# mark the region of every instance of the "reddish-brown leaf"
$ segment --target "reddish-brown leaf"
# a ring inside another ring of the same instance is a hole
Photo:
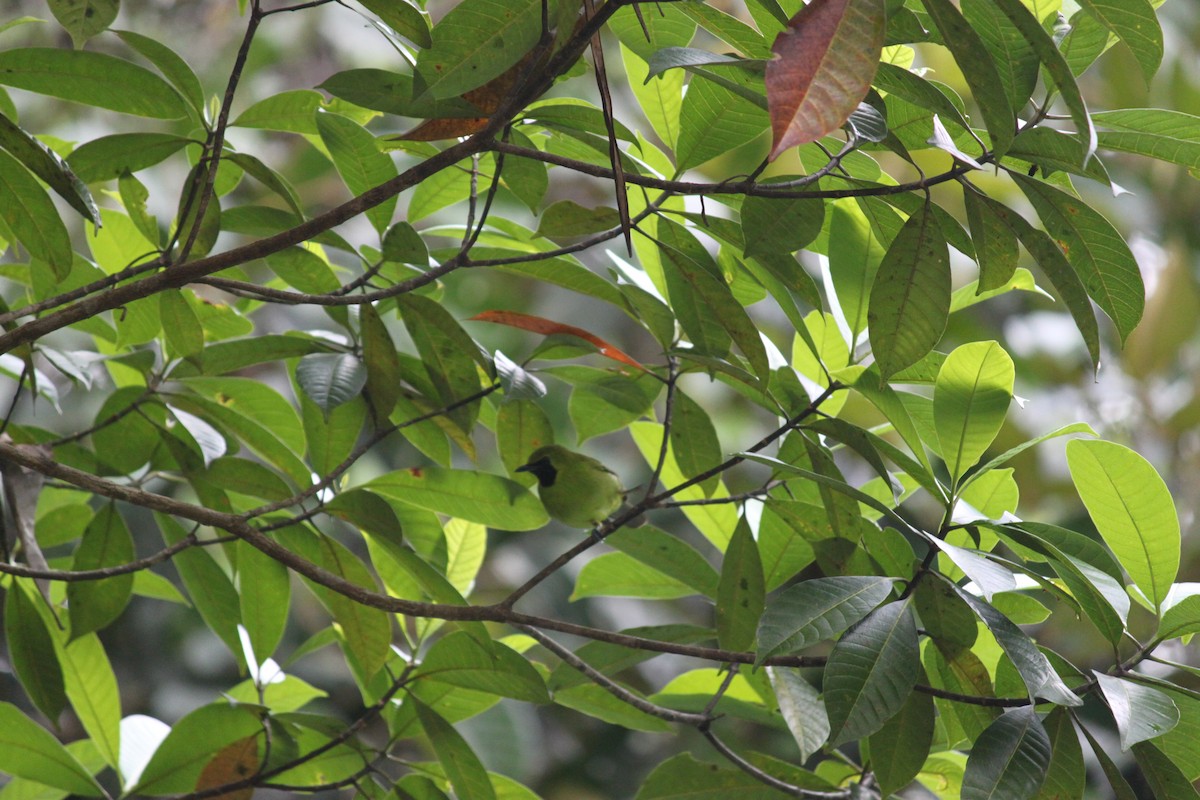
[[[528,70],[535,51],[531,51],[511,68],[482,86],[465,92],[461,97],[479,108],[482,115],[478,117],[462,118],[449,117],[426,120],[407,132],[393,138],[397,140],[420,141],[433,141],[468,136],[483,130],[488,124],[490,116],[498,110],[503,102],[514,89],[524,72]]]
[[[250,736],[232,743],[220,750],[205,767],[199,776],[195,789],[200,790],[210,789],[235,783],[255,775],[259,768],[258,736]],[[250,800],[253,794],[253,787],[249,786],[215,796],[221,800]]]
[[[876,71],[884,39],[885,25],[885,0],[813,0],[790,19],[787,29],[777,36],[772,48],[773,60],[767,65],[765,83],[773,134],[771,160],[791,147],[815,141],[839,128],[866,96]]]
[[[645,367],[624,352],[597,336],[583,329],[537,316],[510,311],[495,310],[482,312],[469,319],[475,321],[483,321],[501,324],[545,335],[567,335],[582,339],[596,346],[601,354],[611,359],[644,371],[648,371]]]
[[[442,118],[426,120],[408,131],[392,138],[396,140],[419,141],[436,141],[472,135],[484,129],[489,121],[487,116],[477,118]]]

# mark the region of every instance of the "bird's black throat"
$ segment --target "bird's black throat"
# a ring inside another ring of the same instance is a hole
[[[537,479],[540,487],[549,487],[554,485],[556,481],[558,472],[547,456],[537,460],[526,464],[516,470],[532,473]]]

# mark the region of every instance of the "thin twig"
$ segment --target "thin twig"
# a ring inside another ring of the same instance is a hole
[[[207,157],[207,167],[203,183],[199,190],[193,222],[176,261],[181,263],[186,261],[196,242],[214,192],[215,183],[224,145],[226,131],[235,95],[258,27],[265,15],[261,12],[260,0],[252,0],[251,11],[244,36],[236,55],[217,120],[206,145]],[[181,226],[188,218],[192,199],[190,195],[180,219]]]
[[[667,356],[666,395],[664,405],[662,432],[662,437],[658,456],[653,473],[647,483],[646,490],[642,500],[643,504],[654,492],[660,479],[667,460],[669,449],[669,437],[673,419],[675,396],[677,391],[678,371],[678,360],[673,356]]]
[[[709,720],[708,712],[699,714],[671,709],[655,704],[635,694],[597,670],[570,650],[532,626],[518,625],[514,626],[536,640],[567,664],[607,691],[619,700],[647,714],[667,721],[698,726],[705,723]]]

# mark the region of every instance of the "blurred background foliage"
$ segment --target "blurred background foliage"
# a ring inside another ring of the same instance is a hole
[[[1068,313],[1043,295],[1015,291],[954,316],[940,348],[944,352],[963,342],[996,337],[1016,360],[1018,407],[994,445],[996,452],[1071,421],[1088,421],[1103,438],[1127,444],[1152,461],[1172,491],[1185,537],[1180,579],[1200,581],[1200,538],[1196,534],[1200,485],[1200,177],[1165,163],[1112,153],[1105,163],[1124,193],[1114,197],[1104,187],[1079,180],[1080,193],[1124,232],[1141,266],[1147,289],[1146,315],[1124,349],[1105,318],[1102,368],[1095,376]],[[536,715],[529,706],[506,700],[460,728],[489,768],[519,779],[546,797],[579,800],[631,796],[652,765],[689,744],[690,728],[677,737],[634,732],[553,706]],[[136,597],[123,618],[103,634],[121,686],[123,711],[174,720],[237,680],[235,660],[196,617],[181,608]],[[233,116],[255,100],[286,89],[313,88],[338,70],[360,67],[392,68],[399,56],[355,9],[334,5],[272,19],[255,40]],[[1080,79],[1092,110],[1152,106],[1200,114],[1200,2],[1169,0],[1161,9],[1167,52],[1156,82],[1150,87],[1124,47],[1114,47]],[[124,0],[114,29],[133,29],[171,44],[199,74],[210,99],[222,93],[243,23],[234,0]],[[460,320],[491,308],[513,309],[575,322],[599,333],[636,358],[656,359],[657,348],[647,335],[630,330],[620,314],[546,285],[511,276],[501,281],[467,269],[445,283],[441,300]],[[326,158],[301,137],[236,127],[228,133],[233,146],[254,152],[290,178],[315,213],[344,199],[345,188]],[[1090,521],[1071,484],[1061,442],[1029,450],[1013,462],[1021,495],[1019,515],[1090,531]],[[113,122],[146,131],[152,123],[13,91],[25,127],[77,142],[114,132]],[[492,540],[477,599],[488,602],[488,581],[501,588],[519,581],[563,548],[544,531]],[[613,628],[662,622],[662,604],[609,598],[554,609],[558,617]],[[0,33],[0,46],[70,46],[70,40],[38,0],[5,0],[6,19],[27,15],[49,20]],[[297,674],[332,692],[327,703],[353,710],[361,701],[339,654],[329,647],[298,666]],[[1039,634],[1039,641],[1079,664],[1106,645],[1062,607]],[[255,313],[259,332],[322,327],[320,308],[275,306]],[[589,443],[633,485],[646,477],[627,437],[618,432]],[[696,170],[708,180],[755,169],[770,145],[764,137]],[[169,219],[185,174],[180,167],[146,172],[151,212]],[[575,176],[551,185],[547,200],[572,199],[589,206],[611,202],[611,184]],[[528,355],[537,338],[499,326],[470,332],[516,359]],[[297,643],[324,625],[322,610],[308,597],[297,596],[288,638]],[[722,415],[719,404],[713,416],[727,449],[762,432],[742,413]],[[78,389],[62,418],[43,405],[46,426],[83,427],[97,407]],[[637,118],[638,113],[617,57],[608,62],[620,119]],[[951,61],[923,50],[917,58],[963,95],[969,93]],[[647,687],[681,671],[667,655],[644,664]],[[1015,187],[979,177],[991,194],[1018,209],[1029,210]],[[559,432],[569,430],[564,391],[553,391],[545,404]],[[594,95],[594,82],[587,77],[558,84],[552,96]],[[541,593],[542,598],[564,598],[571,590],[569,576],[560,574]],[[528,221],[529,210],[502,192],[500,214]],[[382,117],[370,124],[375,134],[405,129],[403,121]],[[117,38],[105,33],[87,47],[120,52]],[[602,252],[590,251],[581,257],[597,270],[612,267]],[[0,675],[0,698],[20,693],[10,675]],[[1197,655],[1162,648],[1165,657],[1200,665]],[[769,741],[746,742],[759,750],[786,752],[782,735],[777,748]],[[430,225],[457,220],[453,211],[442,211],[425,220]],[[955,191],[934,198],[961,214]],[[430,0],[435,20],[454,3]],[[412,453],[394,453],[381,468],[403,463]],[[698,377],[684,389],[702,395],[707,383]],[[715,3],[736,14],[740,3]],[[400,196],[400,215],[414,194]],[[284,375],[262,375],[263,380],[287,381]],[[481,468],[496,456],[481,452]],[[963,263],[963,282],[975,274]],[[530,613],[544,612],[531,597]],[[368,226],[362,217],[347,226]]]

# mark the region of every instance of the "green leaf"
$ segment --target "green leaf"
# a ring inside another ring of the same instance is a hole
[[[1024,291],[1040,294],[1045,297],[1051,297],[1048,293],[1036,285],[1034,275],[1027,269],[1022,267],[1016,269],[1009,280],[1000,287],[989,291],[981,291],[979,281],[973,281],[955,290],[951,297],[950,313],[953,314],[994,297],[1016,291]]]
[[[144,238],[151,243],[160,242],[161,236],[156,218],[147,211],[147,202],[149,198],[149,189],[131,173],[125,172],[118,178],[118,189],[122,203],[133,224]]]
[[[494,474],[436,467],[413,468],[389,473],[360,487],[403,503],[483,524],[497,529],[516,531],[536,529],[546,524],[549,518],[539,500],[527,489],[515,481]]]
[[[437,398],[446,406],[456,403],[479,391],[481,383],[477,365],[490,371],[490,366],[477,345],[443,305],[414,293],[396,298],[399,313],[422,359],[429,378],[437,392]],[[463,431],[469,431],[478,413],[478,403],[473,403],[450,411],[448,415]]]
[[[709,5],[687,3],[676,7],[700,25],[704,29],[748,57],[755,58],[770,58],[770,46],[765,37],[741,19],[725,11]]]
[[[751,196],[746,198],[741,206],[740,215],[745,244],[744,254],[747,258],[780,253],[792,253],[809,244],[820,232],[825,216],[823,201],[810,199],[786,199]]]
[[[75,757],[50,733],[23,714],[15,705],[0,701],[0,770],[16,777],[24,778],[49,786],[90,797],[102,796],[103,792],[93,777]]]
[[[696,67],[725,65],[726,66],[736,66],[749,70],[760,71],[765,65],[766,59],[751,61],[737,58],[733,56],[693,47],[666,47],[656,51],[651,55],[647,64],[649,77],[659,77],[672,68],[688,69]]]
[[[684,73],[680,71],[670,72],[654,77],[650,76],[646,62],[622,44],[621,49],[622,60],[629,85],[642,111],[661,140],[670,148],[674,148],[680,134],[680,118],[684,89]]]
[[[1169,732],[1180,721],[1180,712],[1169,696],[1158,690],[1129,680],[1096,672],[1094,674],[1104,698],[1117,724],[1122,751],[1127,751],[1135,744],[1149,740]]]
[[[322,411],[327,417],[335,408],[358,397],[367,382],[367,371],[362,362],[356,356],[346,353],[317,353],[302,357],[296,367],[296,379],[306,394]]]
[[[1175,690],[1159,685],[1160,690],[1172,699],[1180,713],[1180,719],[1177,725],[1169,732],[1155,741],[1154,745],[1163,751],[1180,769],[1188,780],[1194,781],[1200,777],[1200,755],[1192,745],[1196,740],[1200,726],[1200,698],[1195,697],[1194,692]]]
[[[130,599],[133,585],[133,574],[129,573],[97,581],[75,581],[67,585],[68,606],[71,624],[70,635],[72,640],[106,627],[120,616]],[[134,543],[129,530],[114,503],[108,503],[99,510],[85,531],[75,554],[72,569],[77,571],[119,566],[134,560]]]
[[[115,179],[125,172],[133,173],[159,163],[177,152],[194,140],[171,134],[146,132],[107,135],[85,143],[74,150],[67,158],[67,164],[85,184]]]
[[[655,656],[649,651],[598,641],[592,641],[583,645],[574,652],[604,675],[614,676]],[[622,630],[623,634],[642,637],[657,641],[676,643],[695,643],[712,640],[714,634],[710,629],[684,624],[670,624],[640,627]],[[591,679],[564,663],[561,663],[552,670],[548,684],[553,691],[589,683]]]
[[[1070,67],[1055,42],[1043,27],[1040,20],[1031,13],[1021,0],[994,0],[995,4],[1009,19],[1034,50],[1045,67],[1071,113],[1072,120],[1077,128],[1077,135],[1084,146],[1084,165],[1089,161],[1097,146],[1097,135],[1087,108]]]
[[[995,693],[988,668],[972,650],[936,641],[933,647],[924,648],[924,664],[931,683],[935,687],[959,693],[981,697],[994,697]],[[964,739],[974,741],[993,721],[1000,714],[997,709],[977,705],[953,703],[936,699],[935,704],[941,717],[948,741],[955,742]]]
[[[1200,794],[1174,763],[1160,750],[1154,745],[1148,742],[1133,745],[1132,749],[1148,785],[1153,797],[1165,800],[1195,800]]]
[[[386,418],[396,405],[401,389],[401,368],[395,345],[375,306],[366,303],[360,307],[360,331],[362,342],[363,360],[366,373],[365,389],[368,400],[377,418]]]
[[[64,684],[67,697],[79,720],[108,765],[117,768],[119,763],[120,743],[119,725],[121,716],[120,701],[117,682],[107,655],[97,635],[92,633],[65,643],[65,635],[58,643],[58,660],[63,670]]]
[[[1087,776],[1078,735],[1068,711],[1060,707],[1053,710],[1041,721],[1053,748],[1046,777],[1034,800],[1069,800],[1084,797]]]
[[[886,797],[903,788],[915,778],[927,760],[932,745],[935,725],[935,710],[933,698],[926,693],[914,691],[909,695],[900,711],[885,723],[881,729],[869,737],[870,764],[882,793]]]
[[[591,560],[582,567],[575,581],[575,586],[571,596],[572,600],[596,596],[636,597],[650,599],[671,599],[696,595],[699,591],[683,581],[623,552],[603,554]]]
[[[1012,360],[996,341],[972,343],[958,347],[949,355],[938,373],[933,402],[934,422],[938,435],[941,452],[954,483],[958,482],[966,471],[976,464],[991,445],[1003,425],[1012,394],[1016,371]]]
[[[1076,440],[1067,444],[1068,464],[1077,490],[1099,532],[1138,587],[1156,607],[1160,606],[1177,575],[1180,559],[1180,527],[1174,504],[1166,485],[1150,463],[1134,451],[1113,442]]]
[[[1082,75],[1088,68],[1118,40],[1096,18],[1081,9],[1070,17],[1070,29],[1060,46],[1073,75]]]
[[[1100,147],[1142,155],[1194,169],[1200,169],[1200,117],[1168,109],[1140,108],[1095,113],[1093,117],[1096,124],[1108,129],[1098,134]]]
[[[445,525],[443,534],[446,541],[447,557],[446,576],[453,586],[465,596],[470,594],[485,558],[487,539],[487,528],[480,524],[452,518]]]
[[[1034,797],[1045,779],[1051,758],[1051,743],[1032,706],[1008,711],[996,719],[977,739],[968,758],[961,796],[965,800],[993,800],[999,797],[1014,800],[1026,800]]]
[[[1058,552],[1060,557],[1051,562],[1053,567],[1088,617],[1102,634],[1115,646],[1119,644],[1125,632],[1130,603],[1123,585],[1105,572],[1079,559],[1074,558],[1053,548],[1053,552]]]
[[[725,800],[736,797],[740,800],[774,800],[780,796],[778,791],[764,785],[757,777],[737,769],[723,767],[713,763],[699,761],[689,753],[682,753],[660,763],[643,782],[636,796],[636,800]],[[829,788],[824,782],[819,782],[811,788]]]
[[[760,137],[769,127],[769,117],[764,109],[742,95],[706,77],[695,76],[689,84],[681,105],[679,122],[680,129],[675,150],[677,170],[684,171],[699,166],[712,159],[726,154]],[[761,92],[761,76],[753,76],[740,70],[725,70],[726,78],[747,91]]]
[[[743,517],[735,530],[724,555],[720,580],[717,591],[716,622],[719,645],[726,649],[742,651],[751,648],[764,606],[764,581],[761,557],[748,522]]]
[[[661,13],[649,14],[637,14],[632,7],[620,7],[609,20],[608,28],[616,35],[623,45],[648,62],[654,53],[663,48],[687,46],[695,36],[697,25],[676,6],[663,6]]]
[[[1019,255],[1019,248],[1015,234],[1002,220],[991,213],[977,192],[968,190],[963,193],[968,220],[979,266],[979,276],[977,294],[1006,286],[1016,271]]]
[[[73,256],[69,234],[50,198],[30,172],[8,153],[0,150],[0,220],[11,234],[28,250],[31,256],[47,263],[57,277],[62,278],[70,272]]]
[[[1031,698],[1041,698],[1065,706],[1079,706],[1084,702],[1063,682],[1047,658],[1027,635],[1010,620],[992,606],[956,587],[959,596],[969,604],[977,615],[988,627],[1005,653],[1016,668],[1027,687]]]
[[[1045,441],[1065,435],[1076,433],[1084,433],[1095,436],[1095,432],[1087,423],[1077,422],[1064,426],[1015,446],[987,462],[973,473],[963,484],[963,490],[976,480],[1006,463],[1024,451]]]
[[[784,589],[767,604],[758,626],[758,662],[778,652],[793,652],[832,638],[866,616],[891,594],[893,582],[890,578],[859,576],[812,578]]]
[[[233,653],[240,653],[241,648],[236,628],[240,621],[239,596],[230,579],[205,548],[189,548],[177,553],[171,561],[178,571],[188,595],[204,622]],[[171,516],[155,515],[166,545],[176,544],[188,534]]]
[[[1182,637],[1200,630],[1200,595],[1191,595],[1181,600],[1163,611],[1157,637],[1165,640]]]
[[[48,185],[86,219],[96,225],[100,225],[100,215],[93,198],[86,185],[60,156],[36,138],[25,131],[5,116],[0,113],[0,147],[12,154],[27,168]]]
[[[0,83],[38,93],[123,113],[159,119],[177,119],[187,115],[187,108],[183,99],[167,82],[150,71],[122,59],[98,52],[47,48],[15,48],[0,52]]]
[[[1106,28],[1124,41],[1138,62],[1147,83],[1153,78],[1163,58],[1164,49],[1163,32],[1154,8],[1148,0],[1080,0],[1080,5]]]
[[[925,206],[910,217],[892,242],[878,269],[870,294],[868,317],[870,338],[881,376],[885,378],[917,362],[934,348],[944,331],[949,312],[951,282],[948,247],[929,205]]]
[[[241,623],[246,629],[256,658],[260,663],[273,655],[283,635],[291,605],[290,574],[284,565],[241,539],[237,544],[237,564],[236,585],[238,593]]]
[[[319,113],[316,117],[316,126],[322,141],[328,149],[336,169],[352,194],[357,196],[397,176],[397,169],[391,157],[380,150],[375,137],[359,124],[341,115]],[[391,223],[396,204],[394,196],[366,210],[365,214],[381,235]]]
[[[737,511],[732,504],[722,503],[711,505],[683,506],[683,512],[688,519],[718,551],[724,551],[737,524]],[[662,425],[641,420],[629,425],[629,431],[645,462],[652,466],[658,463],[663,436]],[[660,479],[664,485],[673,486],[683,482],[683,478],[673,457],[668,450],[668,457],[663,467]],[[692,486],[677,493],[674,497],[679,500],[692,500],[703,499],[707,496],[700,486]],[[728,490],[720,482],[717,489],[711,494],[712,498],[728,497]]]
[[[170,348],[177,356],[186,358],[198,355],[204,348],[204,330],[192,306],[182,294],[183,290],[167,290],[159,293],[159,318],[162,323],[163,333]]]
[[[1021,216],[1007,207],[988,198],[981,198],[989,211],[1004,221],[1014,232],[1025,248],[1036,261],[1070,312],[1083,338],[1094,367],[1098,369],[1100,359],[1099,332],[1097,322],[1084,284],[1062,251],[1049,235],[1035,228]]]
[[[200,203],[192,201],[193,194],[190,187],[203,185],[205,167],[198,163],[182,186],[175,222],[179,242],[193,242],[188,258],[200,258],[209,253],[221,231],[221,212],[219,195],[213,194],[203,209],[203,217],[196,218],[200,211]]]
[[[709,597],[717,598],[720,576],[702,555],[682,539],[654,527],[643,526],[636,529],[622,528],[609,535],[604,541],[623,553]]]
[[[518,477],[516,469],[528,462],[528,456],[538,447],[554,443],[554,433],[553,426],[542,407],[533,400],[522,399],[504,403],[497,412],[496,427],[497,447],[504,465],[510,476]],[[522,473],[526,480],[532,483],[529,473]]]
[[[317,294],[336,291],[341,284],[332,266],[320,251],[299,247],[290,247],[267,256],[266,262],[272,271],[289,285],[299,291]],[[328,309],[331,315],[339,315],[334,319],[344,319],[344,310],[336,307]]]
[[[554,703],[601,720],[611,725],[616,725],[631,730],[658,733],[670,733],[674,730],[667,722],[629,705],[611,694],[600,686],[587,684],[557,691],[554,696]]]
[[[919,583],[913,595],[915,606],[923,627],[938,642],[969,648],[977,639],[977,624],[974,612],[962,599],[942,575],[930,575]]]
[[[36,708],[51,720],[58,720],[67,702],[62,673],[48,624],[52,624],[38,606],[41,598],[31,580],[13,576],[5,594],[4,627],[8,657],[15,676]]]
[[[868,300],[872,284],[886,252],[886,243],[882,242],[865,214],[863,207],[852,199],[832,201],[829,219],[829,239],[828,254],[830,275],[838,303],[850,329],[851,336],[856,339],[867,326]],[[888,214],[895,216],[889,209]]]
[[[615,209],[602,206],[587,208],[571,200],[562,200],[552,204],[543,211],[538,223],[537,234],[552,239],[569,239],[611,229],[620,226],[620,216]]]
[[[1086,725],[1081,725],[1080,730],[1088,741],[1099,764],[1113,791],[1113,796],[1118,800],[1137,800],[1137,796],[1123,775],[1120,768],[1115,764],[1105,750],[1089,731]]]
[[[237,166],[287,203],[292,212],[301,217],[305,216],[304,211],[294,189],[289,181],[258,158],[246,153],[234,153],[226,152],[222,158]]]
[[[474,800],[495,800],[496,796],[486,770],[463,736],[442,717],[414,696],[409,695],[404,702],[414,707],[421,725],[457,796]]]
[[[1020,163],[1022,173],[1029,169],[1026,163],[1040,168],[1044,176],[1049,177],[1060,171],[1097,181],[1113,189],[1114,193],[1120,193],[1120,187],[1114,187],[1104,163],[1097,159],[1084,163],[1084,145],[1070,133],[1038,126],[1025,129],[1014,140],[1006,156]],[[1058,177],[1059,184],[1067,183]],[[1013,164],[1015,174],[1017,164]]]
[[[1055,239],[1082,280],[1089,294],[1113,321],[1123,343],[1142,317],[1145,291],[1139,267],[1123,238],[1105,218],[1085,203],[1040,181],[1019,175],[1013,176],[1038,212],[1051,236]]]
[[[829,721],[818,691],[800,675],[799,669],[769,666],[766,670],[782,715],[800,751],[800,762],[806,761],[824,745],[829,735]]]
[[[934,539],[933,544],[948,557],[951,562],[976,584],[980,593],[988,603],[992,602],[994,594],[1014,591],[1017,587],[1014,575],[1006,568],[988,559],[978,551],[956,546],[940,539]]]
[[[691,478],[715,467],[722,461],[723,455],[715,427],[706,411],[679,388],[675,391],[670,433],[671,450],[684,477]],[[707,493],[712,493],[719,481],[719,476],[715,474],[700,484]]]
[[[722,337],[711,334],[711,325],[703,320],[715,319],[746,357],[755,373],[765,381],[770,369],[767,354],[758,329],[742,306],[734,297],[728,286],[704,264],[675,246],[664,242],[661,249],[668,278],[668,286],[673,306],[680,315],[680,322],[698,347],[707,354],[722,355],[720,344]],[[680,309],[685,303],[694,310],[686,319]],[[660,227],[660,233],[666,238],[666,228]]]
[[[323,96],[315,91],[303,89],[286,91],[266,97],[247,108],[230,124],[235,127],[245,127],[315,135],[319,135],[316,125],[316,111],[323,106]]]
[[[960,0],[963,15],[977,33],[991,55],[993,63],[1013,109],[1019,111],[1027,105],[1037,84],[1039,64],[1037,54],[1020,33],[997,7],[988,0]]]
[[[114,31],[125,43],[155,65],[159,70],[187,101],[198,116],[204,113],[204,91],[196,74],[182,58],[167,46],[151,38],[132,31]]]
[[[917,680],[920,669],[919,643],[914,615],[909,601],[898,601],[881,607],[870,614],[836,643],[825,666],[824,695],[832,732],[830,742],[835,745],[859,739],[876,732],[903,707]]]
[[[170,732],[157,747],[130,794],[156,796],[190,792],[194,791],[201,772],[217,752],[233,742],[262,733],[263,723],[253,706],[229,704],[222,702],[200,707],[189,713],[173,725]]]
[[[942,42],[950,50],[966,81],[979,108],[992,143],[992,149],[998,155],[1003,155],[1016,132],[1016,118],[1006,83],[989,49],[980,35],[950,0],[923,0],[924,5],[940,32]]]
[[[420,51],[417,60],[417,70],[424,82],[427,91],[437,98],[450,98],[479,87],[508,70],[536,45],[541,28],[540,17],[541,3],[529,0],[468,0],[454,8],[433,28],[432,47]]]
[[[116,18],[119,8],[119,0],[48,0],[49,7],[55,17],[70,34],[75,47],[80,48],[90,38],[106,30]]]
[[[362,5],[376,15],[393,30],[423,49],[429,48],[432,44],[428,14],[405,0],[358,0]]]
[[[390,617],[385,611],[362,604],[338,592],[310,582],[310,587],[338,624],[347,654],[352,656],[350,663],[356,670],[361,681],[366,684],[383,666],[389,653],[392,633]],[[320,535],[294,525],[279,532],[280,543],[326,570],[368,591],[378,591],[376,579],[360,559],[345,546],[329,537]]]
[[[439,682],[462,688],[481,691],[532,703],[548,703],[549,699],[543,679],[524,657],[500,642],[491,642],[489,647],[485,647],[469,634],[459,630],[439,639],[424,657],[413,678],[425,682]]]

